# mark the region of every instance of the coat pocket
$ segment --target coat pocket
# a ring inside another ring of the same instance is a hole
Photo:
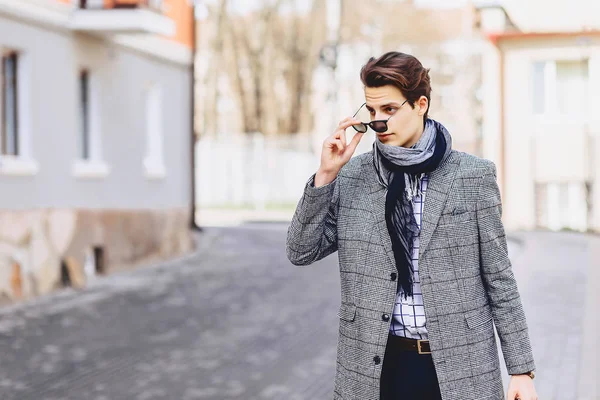
[[[445,226],[459,224],[468,222],[474,218],[474,213],[470,211],[465,208],[459,208],[461,209],[456,209],[449,213],[445,213],[441,215],[439,221],[439,225]]]
[[[340,319],[347,321],[354,321],[356,313],[356,308],[357,308],[355,304],[347,303],[342,303],[339,309],[338,315]]]
[[[492,321],[493,317],[489,306],[484,306],[484,307],[471,311],[465,314],[465,318],[468,325],[470,329],[474,329],[482,326],[486,324],[491,321]]]

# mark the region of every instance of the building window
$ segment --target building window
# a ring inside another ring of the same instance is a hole
[[[90,248],[86,249],[84,259],[84,270],[86,279],[93,279],[96,275],[100,275],[105,273],[105,258],[104,251],[103,247],[95,246]]]
[[[17,98],[18,90],[18,54],[15,52],[7,52],[2,57],[2,136],[0,145],[2,155],[11,155],[15,156],[19,155],[19,145],[18,106]]]
[[[106,176],[109,172],[108,166],[104,163],[102,151],[102,126],[101,128],[100,88],[96,80],[95,74],[88,69],[82,69],[79,74],[78,82],[79,106],[79,122],[77,152],[77,158],[73,167],[73,174],[78,177],[89,178],[101,178]]]
[[[79,83],[80,111],[80,154],[82,159],[89,160],[91,152],[90,149],[90,96],[89,73],[86,69],[80,72]]]
[[[585,113],[585,108],[581,105],[587,105],[589,65],[587,59],[581,60],[568,60],[537,62],[533,64],[533,77],[532,81],[533,103],[533,113],[539,115],[558,115],[575,116]]]
[[[593,211],[590,203],[591,187],[587,182],[545,182],[536,184],[535,191],[536,215],[536,225],[539,227],[554,230],[565,230],[587,231],[591,217]]]
[[[0,67],[1,72],[0,87],[2,92],[0,96],[0,175],[23,176],[31,176],[37,174],[39,169],[38,164],[32,157],[31,134],[31,83],[30,79],[31,73],[31,61],[27,53],[20,50],[10,49],[5,49],[0,52],[2,59]]]
[[[164,142],[163,137],[163,122],[162,91],[159,85],[155,83],[149,83],[147,87],[145,95],[146,121],[146,155],[144,159],[144,169],[147,177],[160,178],[165,177],[164,153],[163,146]]]
[[[157,11],[162,12],[164,9],[164,4],[163,6],[164,0],[149,0],[147,4],[149,5],[147,6]]]
[[[104,0],[80,0],[79,2],[80,8],[85,9],[100,9],[104,8]]]
[[[106,5],[104,0],[79,0],[79,7],[82,9],[92,9],[115,8],[140,8],[147,7],[158,11],[162,11],[163,5],[164,0],[114,0]]]
[[[584,107],[587,103],[588,71],[589,73],[588,60],[578,60],[576,61],[566,61],[556,62],[556,95],[557,111],[563,115],[574,115],[584,113]]]
[[[545,78],[544,74],[546,65],[546,62],[536,62],[533,66],[533,110],[534,114],[544,114],[545,109],[546,107],[545,103],[546,99],[545,90]]]

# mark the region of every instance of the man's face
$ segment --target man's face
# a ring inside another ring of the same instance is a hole
[[[365,91],[366,107],[370,114],[371,121],[378,120],[388,120],[387,124],[388,128],[385,132],[376,133],[379,140],[386,145],[410,147],[418,141],[423,131],[423,116],[427,109],[427,98],[423,96],[416,102],[414,109],[408,102],[404,103],[406,99],[398,88],[392,85],[388,85],[380,87],[365,87]]]

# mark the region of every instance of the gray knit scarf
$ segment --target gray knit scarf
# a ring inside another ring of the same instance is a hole
[[[388,189],[386,195],[386,221],[392,244],[397,268],[399,275],[398,290],[403,289],[405,297],[412,296],[412,291],[414,272],[412,265],[413,239],[419,235],[419,229],[414,217],[413,206],[413,201],[416,196],[422,195],[420,181],[424,175],[436,169],[443,160],[447,158],[452,149],[452,138],[444,126],[438,122],[428,118],[425,123],[423,134],[416,144],[409,148],[386,145],[376,138],[373,148],[374,165],[380,183]]]

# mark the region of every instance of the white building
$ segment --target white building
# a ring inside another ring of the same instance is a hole
[[[483,95],[484,101],[483,156],[496,162],[503,199],[506,229],[547,229],[600,230],[600,167],[597,161],[600,157],[600,115],[597,111],[600,107],[600,31],[589,28],[591,23],[600,25],[594,18],[594,6],[592,2],[566,7],[577,12],[562,10],[567,3],[555,4],[537,2],[537,7],[524,7],[504,8],[499,6],[481,7],[481,25],[487,37],[483,60]]]
[[[0,300],[24,298],[46,293],[64,284],[84,285],[87,278],[96,273],[107,273],[151,259],[170,257],[190,249],[191,191],[191,167],[192,7],[186,0],[5,0],[0,2],[0,49],[2,60],[0,135]]]

